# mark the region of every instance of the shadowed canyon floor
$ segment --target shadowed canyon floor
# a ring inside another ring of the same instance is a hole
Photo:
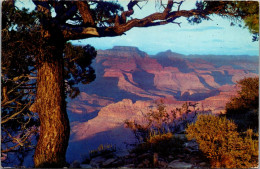
[[[68,111],[71,124],[71,136],[67,156],[69,162],[76,160],[82,160],[83,156],[88,154],[89,151],[95,149],[101,144],[114,144],[124,154],[127,145],[134,141],[134,137],[129,129],[124,128],[124,120],[131,119],[142,120],[142,114],[147,113],[150,109],[154,109],[156,101],[163,100],[166,106],[168,111],[181,106],[186,102],[198,103],[196,109],[203,110],[208,110],[214,113],[224,112],[225,105],[238,89],[235,83],[239,80],[244,78],[257,76],[258,70],[258,57],[244,56],[214,56],[210,55],[202,56],[187,56],[175,53],[171,51],[161,52],[156,55],[150,56],[137,48],[133,47],[125,47],[117,46],[112,49],[106,50],[99,50],[93,66],[97,76],[96,80],[88,85],[79,85],[81,91],[80,96],[72,100],[68,100]]]

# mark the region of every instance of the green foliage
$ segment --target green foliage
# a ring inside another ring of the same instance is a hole
[[[236,22],[240,26],[239,22],[240,24],[242,20],[245,24],[245,27],[249,29],[249,30],[253,35],[253,41],[257,41],[259,37],[259,2],[257,1],[205,1],[197,3],[197,9],[207,11],[214,11],[214,13],[224,18],[227,18],[232,21],[230,25],[235,25]],[[202,18],[204,17],[203,16],[196,20],[203,19],[207,19],[207,17]]]
[[[224,117],[219,117],[212,115],[199,115],[197,120],[194,124],[189,124],[186,130],[188,140],[195,139],[199,145],[200,150],[207,155],[211,162],[212,167],[237,168],[244,168],[253,167],[257,166],[258,162],[258,139],[253,137],[254,134],[252,130],[248,130],[245,137],[240,136],[236,129],[235,123],[229,120]]]
[[[95,17],[95,21],[101,26],[104,26],[109,25],[114,22],[116,15],[123,11],[123,7],[119,4],[115,2],[99,1],[95,1],[95,7],[93,11],[92,11]]]
[[[258,120],[259,100],[259,77],[256,77],[252,78],[247,78],[243,79],[238,82],[238,86],[241,88],[238,92],[238,96],[232,98],[230,102],[226,104],[226,114],[227,118],[232,119],[235,121],[238,126],[239,130],[243,130],[244,132],[247,128],[251,128],[257,130],[258,130]]]
[[[95,72],[91,65],[92,64],[92,60],[96,57],[97,53],[94,47],[87,45],[83,47],[79,46],[74,46],[69,43],[68,42],[65,46],[64,53],[64,57],[65,81],[67,85],[67,90],[66,90],[68,94],[71,98],[75,98],[80,92],[78,88],[74,86],[79,83],[85,84],[89,84],[90,82],[94,81],[96,77]]]
[[[257,1],[246,1],[248,2],[242,1],[238,1],[236,7],[240,10],[241,14],[241,18],[242,17],[244,21],[246,26],[251,31],[249,32],[256,34],[254,33],[259,33],[259,2]]]
[[[238,99],[238,103],[242,104],[242,107],[249,110],[258,108],[259,103],[259,78],[257,77],[253,78],[246,78],[238,82],[238,86],[239,84],[241,86],[241,90],[239,91],[238,92],[239,95],[237,99]]]

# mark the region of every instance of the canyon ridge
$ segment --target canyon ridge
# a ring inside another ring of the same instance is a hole
[[[97,56],[92,65],[96,73],[96,80],[87,85],[78,85],[81,92],[79,96],[74,99],[68,99],[68,112],[71,123],[71,134],[69,146],[67,152],[67,158],[71,162],[87,155],[89,151],[95,149],[101,144],[109,144],[116,145],[118,149],[123,151],[128,145],[135,141],[132,132],[124,127],[124,121],[128,119],[137,120],[141,120],[144,114],[156,108],[156,103],[162,101],[166,106],[167,112],[179,107],[185,103],[198,104],[194,110],[210,112],[214,114],[219,113],[225,113],[225,106],[231,97],[235,96],[238,89],[236,82],[246,77],[253,77],[258,76],[258,56],[226,56],[204,55],[183,55],[175,53],[170,50],[153,55],[149,55],[135,47],[114,46],[116,47],[106,50],[98,50]]]

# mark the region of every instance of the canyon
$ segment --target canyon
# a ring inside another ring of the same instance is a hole
[[[87,155],[89,151],[95,149],[101,144],[110,144],[115,145],[124,154],[127,146],[135,141],[135,139],[131,131],[123,126],[126,119],[130,119],[142,121],[143,115],[151,110],[156,109],[156,104],[161,101],[165,104],[167,111],[180,107],[185,103],[197,104],[196,111],[207,111],[214,114],[225,113],[225,105],[236,93],[239,88],[236,84],[236,82],[246,77],[253,77],[258,76],[258,57],[250,56],[225,56],[203,55],[184,55],[175,53],[170,50],[153,55],[149,55],[135,47],[121,46],[115,46],[114,48],[106,50],[99,50],[96,58],[93,64],[96,74],[96,80],[87,85],[78,85],[81,92],[79,96],[74,99],[68,99],[68,113],[71,123],[71,134],[70,141],[67,153],[67,158],[69,162],[82,158]]]

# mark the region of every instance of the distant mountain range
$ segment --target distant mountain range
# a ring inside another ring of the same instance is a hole
[[[182,55],[169,50],[156,55],[150,56],[144,52],[135,47],[129,47],[115,46],[114,48],[106,50],[99,50],[93,66],[97,76],[96,80],[88,85],[80,85],[81,94],[76,99],[68,100],[68,111],[70,119],[72,123],[72,134],[67,156],[72,160],[75,154],[84,151],[96,148],[100,144],[111,143],[119,145],[126,140],[130,140],[130,131],[124,129],[123,124],[124,120],[131,119],[140,118],[142,113],[149,111],[149,107],[152,107],[156,101],[162,99],[169,110],[174,108],[180,106],[187,101],[198,102],[200,109],[209,109],[214,113],[219,113],[224,110],[226,104],[232,96],[236,94],[237,88],[235,84],[237,81],[247,77],[253,77],[258,75],[258,56],[225,56],[203,55]]]

